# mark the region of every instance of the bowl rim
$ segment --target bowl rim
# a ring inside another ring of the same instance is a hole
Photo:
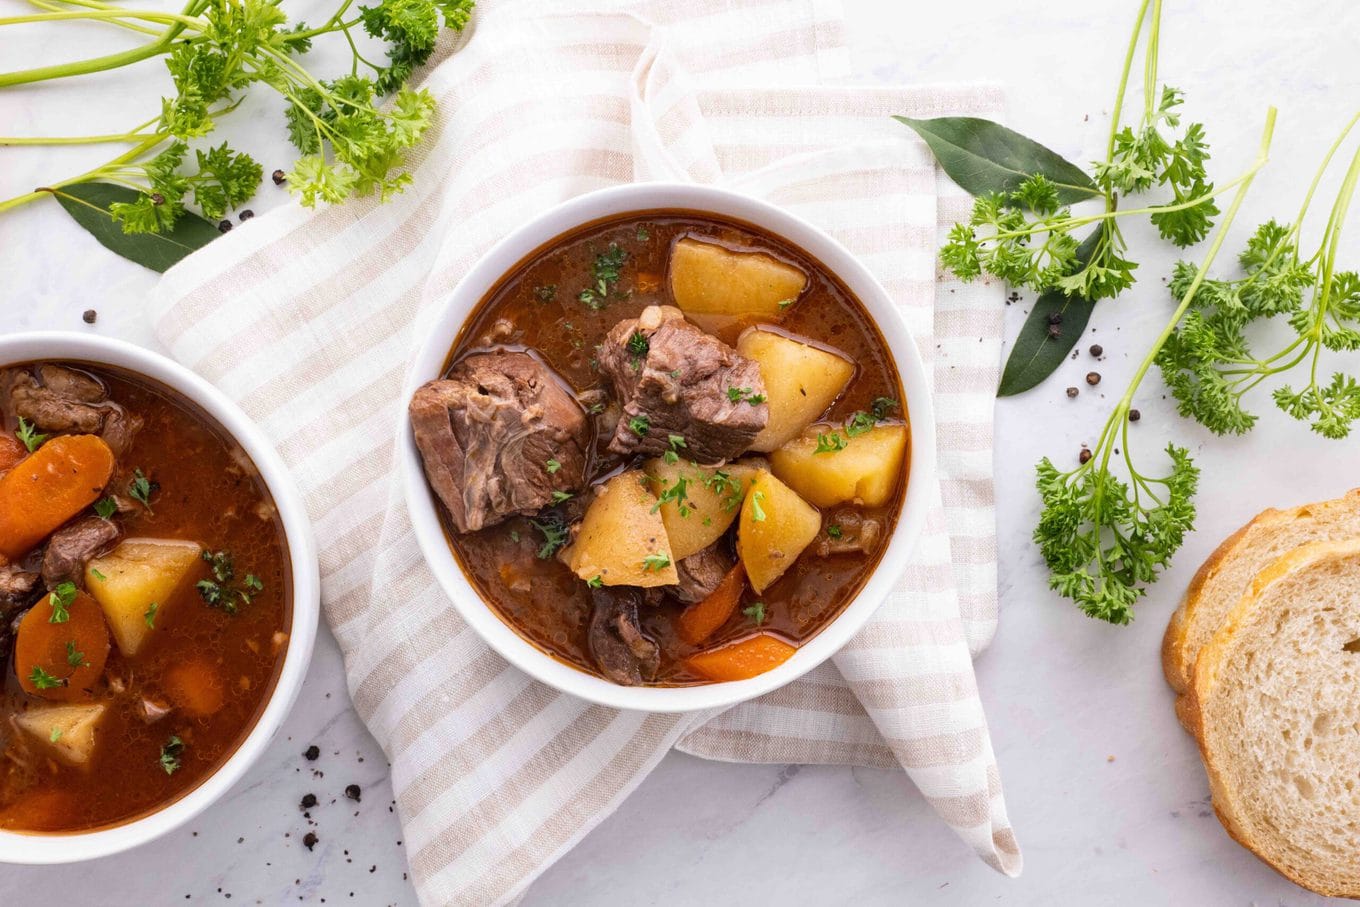
[[[729,707],[786,685],[829,659],[865,625],[899,579],[922,532],[935,482],[936,449],[933,405],[922,356],[891,297],[871,272],[837,241],[801,217],[768,202],[727,189],[688,183],[649,182],[618,185],[576,196],[540,214],[504,237],[481,256],[450,293],[420,320],[422,343],[412,362],[403,388],[398,452],[407,507],[421,553],[460,616],[504,659],[537,680],[590,702],[619,709],[658,712],[684,712]],[[881,333],[900,373],[912,435],[910,478],[897,525],[877,566],[843,611],[781,666],[752,679],[686,687],[625,687],[567,665],[532,644],[499,617],[464,576],[448,544],[417,452],[405,402],[424,381],[438,377],[463,325],[487,291],[531,253],[571,230],[604,218],[656,210],[682,210],[750,223],[800,248],[838,277],[861,301]]]
[[[86,831],[42,833],[0,831],[0,864],[66,864],[112,855],[154,840],[187,823],[220,799],[257,761],[284,722],[300,690],[310,664],[320,613],[320,579],[316,543],[303,499],[285,465],[266,436],[235,403],[214,386],[185,367],[156,352],[128,342],[99,335],[60,331],[33,331],[0,336],[0,366],[44,360],[72,360],[123,369],[177,391],[209,414],[248,454],[273,498],[285,533],[293,591],[288,645],[273,690],[248,735],[219,767],[194,788],[166,806],[122,824]]]

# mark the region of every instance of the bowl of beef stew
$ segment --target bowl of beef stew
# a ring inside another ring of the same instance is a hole
[[[568,201],[506,237],[466,274],[430,320],[408,379],[399,455],[415,536],[427,561],[462,617],[505,659],[543,682],[600,704],[632,709],[682,711],[730,705],[786,684],[831,656],[863,626],[900,576],[924,522],[934,471],[934,419],[922,359],[890,297],[865,267],[826,234],[787,211],[730,191],[684,184],[638,184],[597,191]]]
[[[319,614],[319,581],[315,547],[300,496],[269,442],[238,408],[215,388],[177,364],[144,349],[91,335],[34,332],[0,339],[0,756],[0,862],[65,863],[116,853],[160,836],[202,812],[244,774],[280,727],[298,693],[309,662]]]

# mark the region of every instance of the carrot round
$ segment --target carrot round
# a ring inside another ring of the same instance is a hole
[[[683,641],[692,645],[701,644],[727,622],[736,609],[745,586],[745,572],[743,566],[739,561],[723,578],[711,594],[702,600],[687,607],[676,621],[676,633]]]
[[[173,704],[192,717],[205,717],[218,711],[224,704],[226,696],[224,681],[219,671],[211,664],[204,660],[196,658],[177,662],[166,671],[162,679],[162,688]]]
[[[112,451],[102,439],[93,435],[59,436],[47,442],[0,478],[0,554],[15,560],[35,547],[48,535],[97,499],[111,477],[115,461]]]
[[[0,435],[0,472],[6,471],[12,468],[25,458],[28,454],[27,447],[16,438],[8,435]]]
[[[686,665],[692,670],[711,680],[720,682],[750,679],[773,669],[787,660],[796,651],[795,647],[771,635],[762,633],[728,645],[696,654],[686,660]]]
[[[61,590],[45,597],[29,610],[20,623],[15,644],[15,669],[21,686],[26,692],[52,701],[77,701],[88,698],[92,689],[102,676],[110,647],[109,636],[101,608],[95,600],[83,592],[75,592],[69,604],[61,605]]]

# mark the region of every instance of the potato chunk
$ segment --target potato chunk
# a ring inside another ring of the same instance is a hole
[[[705,549],[724,534],[737,516],[748,485],[755,472],[753,467],[740,463],[733,463],[721,468],[702,467],[682,459],[668,464],[662,457],[646,461],[643,467],[652,480],[652,489],[660,498],[660,514],[670,542],[672,555],[677,561]]]
[[[566,554],[568,566],[578,577],[589,582],[597,577],[603,585],[627,585],[645,587],[671,585],[679,582],[674,556],[655,497],[649,489],[650,479],[640,470],[630,470],[610,479],[586,511],[578,536]]]
[[[856,368],[846,357],[771,331],[753,327],[742,333],[737,342],[737,353],[757,362],[765,385],[769,416],[766,426],[751,443],[751,450],[767,452],[775,450],[793,438],[828,409],[849,383]]]
[[[798,268],[760,252],[742,252],[730,250],[716,243],[687,237],[677,241],[671,252],[669,278],[672,299],[693,322],[713,333],[735,324],[779,319],[786,308],[801,295],[807,284],[807,276]]]
[[[876,425],[866,433],[851,437],[839,426],[813,425],[798,438],[771,454],[773,473],[816,506],[826,507],[846,502],[857,502],[868,507],[882,506],[890,500],[902,477],[908,440],[906,426],[901,424]],[[843,449],[817,454],[817,434],[829,435],[834,431],[846,442]]]
[[[791,567],[798,557],[820,532],[821,520],[819,511],[800,498],[797,493],[765,470],[760,470],[756,474],[741,511],[738,533],[737,550],[752,586],[757,593],[763,592]]]
[[[94,750],[98,725],[105,711],[103,704],[56,706],[30,710],[16,716],[15,721],[19,726],[49,748],[56,757],[71,765],[80,766],[87,764]]]
[[[90,561],[85,570],[85,586],[101,606],[119,649],[126,656],[134,656],[165,617],[165,609],[193,565],[199,561],[202,549],[197,543],[177,540],[127,539],[108,554]],[[147,616],[153,602],[156,606],[154,620]]]

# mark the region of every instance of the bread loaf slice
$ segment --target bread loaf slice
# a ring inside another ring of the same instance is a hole
[[[1185,712],[1199,742],[1218,816],[1231,836],[1296,883],[1324,895],[1360,898],[1360,539],[1311,543],[1287,553],[1261,572],[1198,658]]]
[[[1162,651],[1163,670],[1170,685],[1179,694],[1185,694],[1193,676],[1195,659],[1203,645],[1212,637],[1258,572],[1289,550],[1314,541],[1360,536],[1360,487],[1337,499],[1283,510],[1267,509],[1229,537],[1212,553],[1193,578],[1178,610],[1173,614],[1164,637]],[[1184,724],[1184,696],[1176,704]]]

